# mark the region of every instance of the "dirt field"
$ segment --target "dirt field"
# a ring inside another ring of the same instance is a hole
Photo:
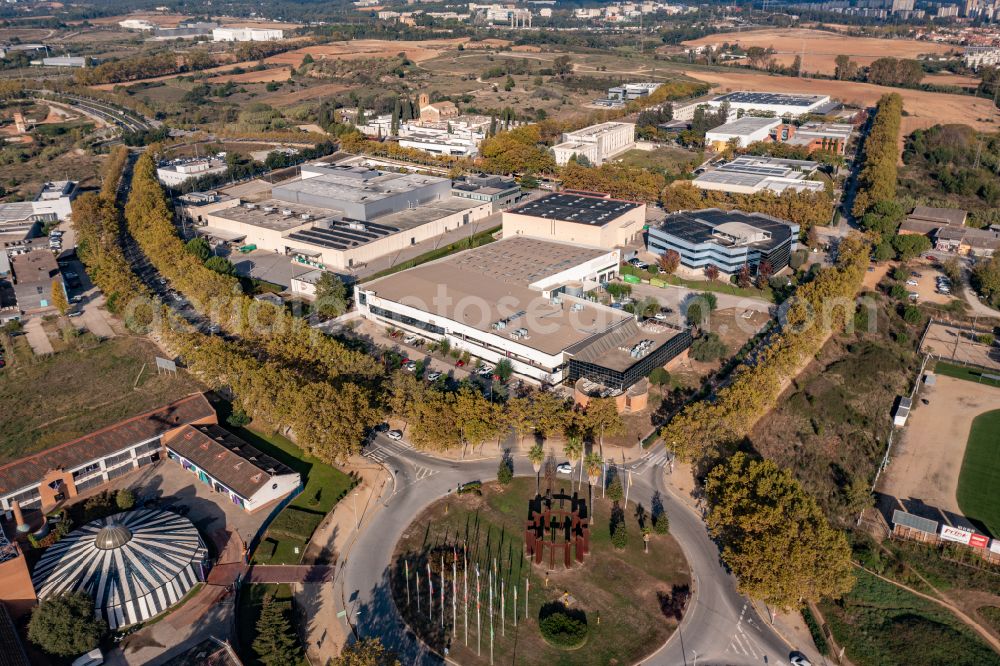
[[[1000,370],[1000,355],[996,346],[989,346],[975,342],[967,332],[939,323],[933,323],[925,335],[921,351],[934,355],[946,360],[953,360],[959,363],[977,365],[982,367]]]
[[[290,67],[280,67],[257,71],[251,71],[238,74],[224,74],[207,79],[209,83],[224,83],[228,82],[239,83],[265,83],[277,81],[286,81],[291,74],[292,70]]]
[[[310,54],[316,60],[332,59],[387,58],[402,52],[413,62],[423,62],[437,57],[446,50],[457,48],[458,44],[469,45],[464,47],[471,48],[473,43],[461,38],[421,41],[399,41],[364,39],[310,46],[268,57],[264,62],[299,66],[305,54]],[[503,40],[489,40],[491,44],[485,44],[480,47],[502,46],[508,43]]]
[[[835,71],[835,59],[837,55],[848,55],[860,65],[867,65],[878,58],[890,55],[896,57],[911,58],[928,53],[946,53],[957,48],[950,45],[911,40],[897,39],[890,40],[842,35],[831,32],[806,29],[790,29],[786,28],[715,34],[683,43],[687,46],[698,46],[705,45],[720,46],[724,43],[738,43],[744,48],[756,46],[767,48],[771,47],[776,51],[775,60],[784,65],[791,65],[796,55],[802,55],[803,71],[831,74]]]
[[[96,25],[116,25],[121,21],[129,19],[140,20],[146,20],[159,26],[165,28],[175,27],[183,21],[194,18],[190,15],[168,14],[157,12],[137,12],[131,14],[89,19],[90,23]],[[290,29],[301,27],[301,24],[263,21],[249,21],[245,19],[217,17],[214,20],[227,27],[248,27]]]
[[[1000,111],[988,100],[967,96],[879,86],[865,83],[776,76],[758,72],[742,71],[723,72],[711,71],[687,71],[688,76],[718,85],[716,92],[723,92],[735,90],[752,90],[817,94],[827,94],[852,106],[873,106],[883,94],[894,92],[902,96],[904,103],[904,116],[902,120],[902,134],[906,135],[915,130],[941,123],[960,123],[969,125],[981,131],[996,131],[1000,116]]]
[[[921,82],[932,85],[949,86],[958,86],[973,89],[978,87],[981,79],[971,76],[949,73],[927,74]]]
[[[337,83],[329,83],[325,84],[316,84],[294,92],[280,93],[269,94],[266,98],[267,103],[277,107],[281,107],[290,106],[306,100],[321,98],[341,92],[348,89],[348,86]]]
[[[922,515],[928,512],[916,510],[920,502],[954,515],[949,517],[952,521],[961,514],[955,497],[965,449],[973,419],[984,412],[1000,408],[1000,389],[938,374],[936,386],[922,386],[918,395],[930,401],[930,405],[917,404],[911,413],[903,434],[894,444],[890,463],[879,482],[878,491],[905,501],[920,500],[906,505],[913,511]]]

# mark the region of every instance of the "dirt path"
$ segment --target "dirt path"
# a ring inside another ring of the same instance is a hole
[[[991,647],[995,652],[1000,653],[1000,640],[959,608],[947,601],[928,595],[903,584],[876,573],[854,562],[857,568],[886,582],[896,586],[924,599],[939,605],[953,614],[960,620],[979,634]]]

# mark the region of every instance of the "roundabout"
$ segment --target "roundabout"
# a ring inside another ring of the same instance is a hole
[[[655,517],[664,521],[663,508],[596,497],[591,511],[586,487],[575,493],[570,480],[557,479],[549,489],[543,479],[538,495],[534,476],[516,478],[508,487],[489,482],[472,492],[452,493],[428,506],[406,527],[394,550],[390,572],[392,600],[410,630],[433,651],[462,664],[586,664],[636,663],[657,650],[675,632],[690,594],[691,582],[688,565],[679,545],[670,534],[654,534],[644,543],[643,526],[652,526]],[[621,524],[628,538],[624,548],[615,547],[611,537]]]

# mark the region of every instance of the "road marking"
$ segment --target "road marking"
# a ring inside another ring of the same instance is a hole
[[[427,478],[437,473],[436,471],[428,468],[417,466],[415,477],[417,481]]]

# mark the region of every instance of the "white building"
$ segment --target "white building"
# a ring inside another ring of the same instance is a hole
[[[635,147],[635,123],[606,122],[563,134],[562,143],[552,146],[556,164],[561,166],[567,164],[573,156],[586,157],[593,165],[599,165],[620,154]]]
[[[67,181],[52,181],[44,183],[41,190],[33,203],[33,209],[36,214],[52,213],[60,220],[68,219],[72,213],[72,202],[78,194],[78,182],[65,180]]]
[[[0,203],[0,234],[8,237],[15,236],[19,239],[26,237],[37,223],[41,223],[66,220],[72,216],[72,202],[78,194],[77,181],[53,181],[45,183],[34,201]]]
[[[769,118],[750,116],[745,116],[705,132],[705,145],[717,151],[725,150],[731,141],[735,141],[738,147],[744,148],[753,143],[765,141],[782,122],[781,118]]]
[[[971,69],[976,70],[984,66],[993,66],[1000,65],[1000,47],[984,46],[971,46],[965,48],[963,56],[963,62],[965,66]]]
[[[39,60],[30,61],[32,65],[39,65],[47,67],[69,67],[82,68],[86,67],[87,61],[86,57],[78,56],[59,56],[55,57],[46,57]]]
[[[819,112],[830,103],[831,99],[829,95],[796,94],[788,93],[743,91],[724,94],[706,103],[714,109],[718,109],[724,102],[728,103],[731,111],[741,110],[759,114],[772,114],[777,117],[797,117],[811,113]]]
[[[558,383],[586,377],[622,391],[687,348],[691,337],[685,332],[664,326],[641,326],[627,313],[581,298],[584,292],[617,275],[621,252],[523,237],[507,238],[354,287],[360,316],[385,326],[399,328],[429,340],[448,340],[452,348],[465,351],[489,363],[509,361],[515,373],[541,383]]]
[[[693,180],[693,184],[700,189],[720,191],[732,193],[751,194],[766,190],[778,194],[788,191],[807,192],[822,192],[826,186],[820,181],[808,180],[808,176],[815,172],[818,166],[816,162],[765,157],[741,156],[713,170],[702,174]]]
[[[180,160],[162,166],[157,169],[157,176],[160,182],[169,187],[176,187],[190,180],[209,175],[224,173],[227,169],[226,163],[221,160],[205,158],[206,159]]]
[[[283,30],[277,29],[251,28],[230,28],[216,28],[212,30],[213,41],[220,42],[275,41],[283,39]]]
[[[142,19],[128,19],[119,21],[118,25],[124,29],[144,31],[150,31],[155,30],[158,26],[150,21]]]

